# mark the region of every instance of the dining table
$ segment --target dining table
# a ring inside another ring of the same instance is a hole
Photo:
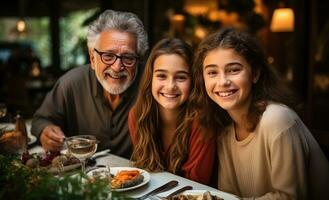
[[[176,181],[178,182],[177,186],[165,192],[160,193],[155,196],[160,197],[165,197],[177,190],[186,186],[192,186],[194,192],[195,191],[203,192],[207,191],[226,200],[236,200],[240,198],[232,194],[221,191],[217,189],[174,174],[166,171],[161,172],[147,172],[150,177],[146,184],[144,184],[140,187],[135,188],[130,190],[125,190],[120,192],[124,196],[132,198],[137,198],[142,196],[170,181]],[[106,155],[100,151],[95,153],[101,156],[95,156],[96,163],[94,163],[94,166],[87,166],[86,168],[87,172],[90,168],[95,168],[98,166],[110,166],[110,168],[117,168],[134,167],[132,161],[128,159],[106,152]],[[28,146],[29,153],[40,153],[45,151],[36,140],[36,139],[30,132],[31,120],[27,120],[26,123],[28,134],[30,138],[30,142]],[[13,128],[14,125],[0,123],[0,127]]]
[[[183,187],[188,186],[192,186],[193,190],[202,192],[207,191],[217,195],[225,200],[236,200],[240,198],[232,194],[221,191],[217,189],[188,179],[171,173],[169,172],[163,171],[161,172],[148,172],[150,175],[150,179],[147,184],[140,187],[134,189],[121,192],[124,196],[132,198],[137,198],[142,196],[170,181],[174,180],[178,182],[177,186],[165,192],[157,194],[156,196],[161,197],[165,197],[171,193]],[[133,162],[125,158],[110,153],[106,153],[108,154],[96,158],[96,166],[105,166],[109,165],[112,168],[123,167],[133,167]],[[36,145],[29,149],[29,153],[35,153],[39,152],[44,151],[41,146]],[[88,172],[88,165],[86,169]],[[103,152],[99,152],[100,154]]]

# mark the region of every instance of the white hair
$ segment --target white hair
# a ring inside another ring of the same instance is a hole
[[[147,35],[142,22],[135,14],[128,12],[123,12],[111,10],[106,10],[92,23],[88,26],[87,40],[87,44],[89,49],[93,49],[95,45],[96,40],[97,40],[101,32],[110,29],[116,29],[122,31],[126,31],[136,36],[137,40],[137,52],[139,56],[144,56],[148,48],[148,40]]]

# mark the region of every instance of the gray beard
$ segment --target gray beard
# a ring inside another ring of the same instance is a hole
[[[118,85],[109,85],[106,81],[105,79],[101,79],[101,78],[97,76],[96,75],[97,79],[104,89],[111,94],[117,95],[122,93],[126,91],[132,84],[135,80],[138,72],[138,65],[136,68],[135,74],[132,80],[130,81],[128,80],[122,84]]]
[[[122,85],[110,85],[105,82],[105,80],[100,80],[98,79],[100,83],[103,87],[105,90],[111,94],[116,94],[114,95],[120,94],[127,90],[129,87],[133,82],[134,81],[127,81]]]

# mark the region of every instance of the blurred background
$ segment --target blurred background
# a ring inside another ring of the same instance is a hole
[[[311,0],[197,0],[83,0],[11,0],[0,6],[0,103],[7,107],[7,113],[0,121],[11,121],[18,110],[25,118],[31,118],[34,112],[40,105],[45,95],[51,88],[60,75],[77,66],[88,63],[86,40],[87,25],[92,21],[105,9],[110,9],[133,12],[141,18],[148,32],[151,48],[155,42],[164,37],[171,36],[183,38],[195,47],[208,33],[226,26],[231,26],[248,31],[258,37],[268,56],[269,61],[295,90],[299,101],[300,115],[328,156],[329,142],[329,23],[329,1]]]

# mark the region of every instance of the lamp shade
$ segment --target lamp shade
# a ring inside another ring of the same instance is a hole
[[[294,13],[292,9],[290,8],[279,8],[274,11],[271,23],[270,30],[273,32],[289,32],[294,31]]]

